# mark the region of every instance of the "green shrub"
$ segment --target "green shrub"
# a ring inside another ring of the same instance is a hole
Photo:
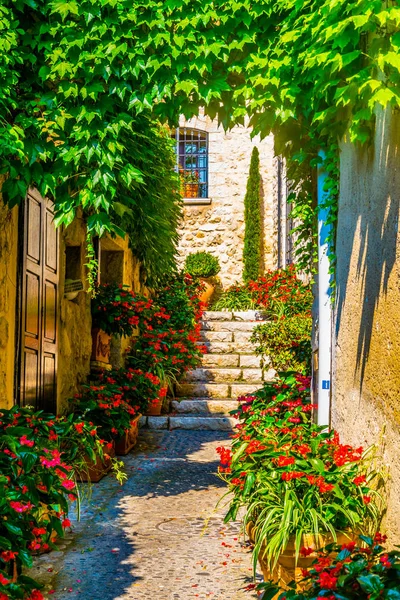
[[[277,320],[264,323],[258,326],[254,329],[251,341],[257,345],[256,352],[264,357],[269,357],[272,367],[278,371],[290,370],[308,374],[311,372],[311,341],[312,319],[310,314],[301,314],[289,317],[284,316]]]
[[[217,257],[215,257],[208,252],[200,251],[188,255],[185,262],[185,271],[193,277],[199,277],[206,278],[214,276],[218,274],[220,270],[219,262]]]
[[[259,166],[259,150],[254,146],[251,158],[250,169],[244,203],[245,235],[244,240],[243,259],[244,263],[243,278],[245,282],[256,279],[260,276],[261,272],[262,258],[262,232],[260,191],[261,181]]]
[[[213,305],[213,310],[224,310],[237,311],[253,309],[257,307],[257,304],[253,298],[251,293],[245,286],[235,285],[227,289]]]

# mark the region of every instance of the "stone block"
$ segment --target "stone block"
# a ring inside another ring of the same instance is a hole
[[[220,368],[233,367],[239,367],[239,354],[205,354],[202,358],[202,365],[205,367],[216,367]],[[253,366],[260,366],[258,364]],[[257,362],[260,362],[259,358]],[[247,366],[246,364],[242,366]]]
[[[246,383],[260,383],[261,387],[263,374],[262,373],[262,369],[258,368],[260,369],[248,368],[250,369],[243,369],[242,374],[242,381]]]
[[[234,335],[234,341],[237,342],[249,342],[251,337],[253,334],[253,332],[252,331],[248,331],[242,332],[243,331],[238,331],[231,335]]]
[[[240,354],[249,354],[253,352],[254,352],[255,347],[253,343],[247,342],[233,342],[232,344],[234,348],[233,352],[234,351]]]
[[[240,350],[237,350],[238,344],[231,342],[203,342],[199,344],[206,347],[208,353],[225,354],[237,352],[240,352]],[[250,344],[250,353],[253,348]]]
[[[167,416],[148,416],[147,419],[147,425],[149,429],[156,430],[161,430],[168,429],[169,425],[169,417]]]
[[[194,400],[183,400],[179,401],[175,400],[172,401],[172,408],[173,412],[180,414],[229,414],[229,412],[237,408],[238,405],[236,400],[214,399],[215,400],[203,399],[198,399]]]
[[[221,321],[232,320],[232,312],[228,311],[205,311],[203,314],[202,320],[204,321],[211,320],[219,320]]]
[[[139,420],[139,424],[138,422],[139,428],[147,427],[147,421],[148,417],[146,416],[142,416]]]
[[[261,364],[261,357],[254,354],[249,355],[245,355],[241,354],[239,358],[239,366],[245,368],[260,368]]]
[[[266,313],[262,311],[258,310],[249,310],[245,311],[241,311],[233,312],[233,320],[238,321],[262,321],[266,320]]]
[[[205,341],[209,341],[214,342],[214,341],[223,342],[232,342],[233,340],[233,333],[231,332],[219,331],[201,331],[201,339]]]
[[[186,377],[186,381],[191,382],[200,381],[198,382],[219,383],[230,383],[242,380],[242,371],[238,368],[228,368],[224,369],[218,368],[198,368],[187,373]]]
[[[271,381],[276,377],[277,373],[274,369],[271,368],[267,370],[264,370],[263,375],[263,380],[266,381]]]
[[[220,431],[218,430],[230,431],[233,429],[237,422],[234,418],[228,417],[192,416],[170,416],[170,429],[203,430],[207,430]]]
[[[236,398],[246,394],[250,394],[256,391],[262,387],[262,383],[256,384],[248,384],[242,383],[244,384],[235,384],[231,386],[231,396],[232,398]]]
[[[207,330],[216,331],[226,331],[237,332],[241,331],[245,332],[248,331],[252,331],[260,322],[253,321],[251,322],[247,321],[240,322],[242,321],[208,321],[203,324],[203,329]]]
[[[192,398],[194,397],[207,398],[211,397],[216,398],[229,398],[229,385],[225,384],[221,384],[193,383],[183,383],[176,386],[177,397],[181,397]]]

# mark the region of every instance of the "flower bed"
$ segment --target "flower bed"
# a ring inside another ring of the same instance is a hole
[[[311,419],[313,406],[310,402],[309,378],[293,373],[281,374],[273,383],[267,383],[256,394],[240,398],[240,406],[235,414],[239,421],[231,450],[219,447],[221,462],[219,470],[220,476],[229,485],[229,493],[233,494],[225,521],[234,520],[242,506],[246,508],[245,525],[251,523],[254,537],[254,565],[261,556],[272,571],[288,545],[294,542],[294,556],[298,559],[304,536],[311,535],[318,541],[319,534],[328,533],[335,539],[337,531],[370,533],[378,530],[384,502],[379,491],[384,482],[381,474],[372,469],[368,457],[371,452],[340,443],[338,434],[333,430],[327,430],[314,424]]]
[[[32,600],[39,600],[43,597],[36,582],[21,574],[22,568],[32,566],[32,555],[52,549],[55,536],[62,537],[64,529],[70,525],[68,518],[68,501],[75,502],[78,497],[74,475],[81,467],[85,455],[94,456],[102,451],[96,429],[91,422],[77,420],[72,414],[68,417],[57,417],[16,407],[0,411],[0,599],[11,598],[28,598]]]

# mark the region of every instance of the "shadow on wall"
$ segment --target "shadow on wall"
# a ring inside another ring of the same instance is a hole
[[[370,352],[376,311],[380,302],[387,296],[389,279],[396,261],[396,250],[398,235],[400,184],[399,152],[400,132],[400,116],[381,110],[377,115],[374,147],[356,150],[349,142],[342,143],[341,162],[341,179],[338,224],[337,247],[337,302],[336,337],[341,329],[345,303],[347,303],[346,311],[350,310],[354,314],[344,318],[347,324],[352,317],[359,324],[356,361],[353,378],[360,381],[360,393],[363,387],[367,363]],[[356,331],[356,324],[351,324],[352,331]]]

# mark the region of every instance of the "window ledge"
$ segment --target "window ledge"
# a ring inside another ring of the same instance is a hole
[[[183,198],[183,204],[186,205],[207,205],[211,204],[211,198]]]

